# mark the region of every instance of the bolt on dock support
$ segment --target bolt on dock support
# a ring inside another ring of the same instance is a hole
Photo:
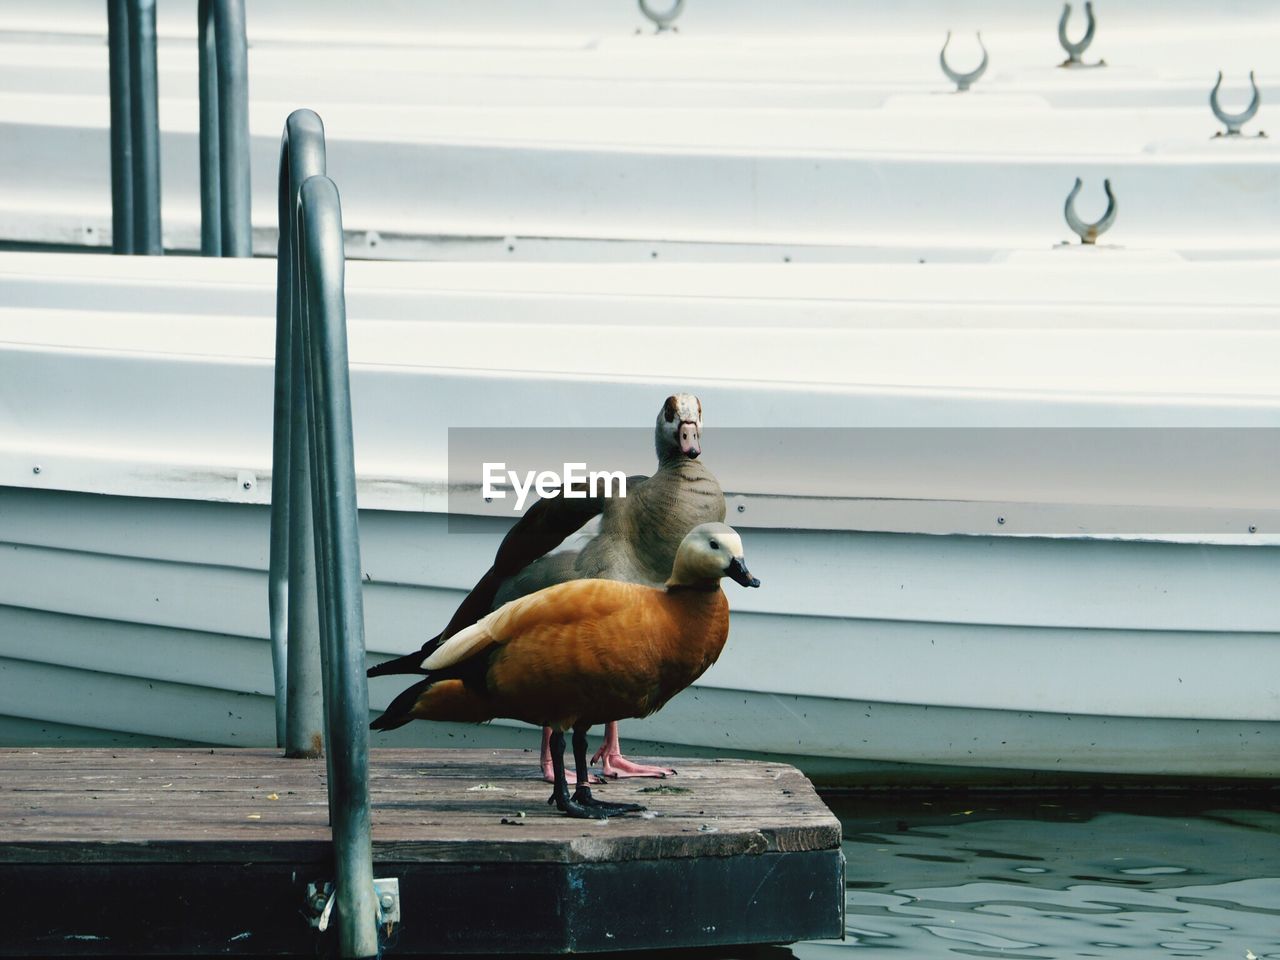
[[[247,46],[243,0],[200,0],[198,10],[201,201],[201,252],[207,256],[247,257],[252,255]]]
[[[296,572],[307,540],[306,520],[310,521],[315,560],[310,579],[315,603],[291,589],[285,596],[290,625],[298,621],[293,612],[304,606],[318,610],[318,640],[335,873],[333,911],[337,921],[338,954],[346,959],[378,955],[378,923],[384,916],[373,880],[368,764],[369,742],[365,650],[344,289],[344,254],[341,210],[337,187],[323,173],[323,130],[318,115],[298,110],[288,119],[282,143],[278,273],[275,450],[278,459],[288,442],[287,467],[274,477],[288,476],[286,497],[273,491],[273,514],[278,500],[289,503],[286,525],[290,569]],[[315,661],[316,634],[288,635],[289,676],[286,739],[297,733],[288,724],[303,690],[301,664]],[[279,589],[282,556],[273,516],[271,591]],[[302,496],[310,492],[310,511]]]
[[[108,22],[113,220],[113,251],[118,254],[161,255],[160,172],[155,0],[107,0]]]

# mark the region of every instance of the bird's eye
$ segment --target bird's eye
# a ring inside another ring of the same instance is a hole
[[[709,547],[713,550],[718,550],[719,548],[718,542],[713,539],[709,541]]]

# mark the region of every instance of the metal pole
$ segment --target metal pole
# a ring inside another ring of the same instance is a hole
[[[311,315],[307,288],[301,197],[299,196],[295,235],[294,290],[296,346],[303,354],[302,370],[305,387],[306,422],[308,428],[305,445],[293,449],[293,456],[307,458],[310,468],[310,521],[314,545],[315,587],[319,613],[318,630],[319,641],[320,683],[325,741],[331,748],[325,752],[327,781],[330,786],[327,796],[330,825],[336,824],[334,782],[335,749],[330,739],[333,705],[338,694],[334,685],[335,639],[341,629],[336,608],[331,599],[335,593],[334,577],[335,561],[332,551],[334,525],[330,514],[331,500],[326,494],[329,483],[327,437],[321,429],[316,368],[311,360],[315,330],[309,319]]]
[[[243,0],[214,0],[218,92],[217,107],[221,149],[220,202],[222,256],[252,257],[252,244],[247,42]]]
[[[317,544],[328,546],[316,556],[330,561],[322,576],[328,587],[323,591],[329,612],[321,621],[329,629],[329,689],[334,695],[328,708],[328,739],[331,762],[330,794],[335,848],[335,882],[340,956],[351,958],[374,957],[378,952],[377,921],[378,910],[373,883],[368,771],[368,708],[354,456],[346,333],[342,220],[337,188],[326,176],[309,178],[300,188],[301,239],[304,255],[309,361],[312,374],[315,447],[311,450],[323,492],[315,504]]]
[[[201,253],[205,256],[219,256],[222,252],[219,119],[219,72],[215,49],[216,28],[213,21],[213,0],[199,0],[198,14],[199,108],[201,207]]]
[[[112,192],[112,245],[114,254],[134,253],[133,222],[133,159],[130,96],[130,45],[128,0],[107,0],[108,26],[110,107],[111,122],[110,141]]]
[[[129,0],[130,56],[131,127],[134,165],[133,172],[134,252],[152,255],[162,254],[160,199],[160,150],[159,143],[155,0]]]
[[[291,155],[287,126],[282,138],[278,176],[278,223],[276,333],[274,390],[272,488],[268,598],[271,648],[274,679],[277,746],[287,745],[287,687],[289,580],[291,574],[290,551],[291,485],[293,326],[292,294],[293,290],[293,230],[291,226],[294,195],[289,177]],[[210,215],[204,211],[205,223]]]
[[[277,746],[284,747],[288,756],[287,722],[288,688],[289,584],[292,568],[290,551],[292,394],[293,341],[289,290],[292,280],[288,255],[289,235],[282,222],[279,231],[277,278],[276,342],[274,376],[273,446],[268,594],[269,626],[273,672],[276,740]],[[281,206],[284,199],[287,182],[281,181]],[[282,172],[287,162],[287,153],[282,153]]]
[[[308,406],[302,319],[296,315],[292,322],[291,367],[291,415],[289,427],[290,460],[289,474],[290,494],[288,635],[289,639],[287,715],[284,746],[287,757],[318,757],[325,754],[325,717],[324,680],[319,612],[323,607],[322,594],[317,580],[315,532],[313,516],[313,482],[309,451],[311,421]],[[297,277],[294,290],[301,282]]]
[[[324,131],[319,117],[311,110],[297,110],[288,118],[282,138],[278,187],[279,244],[277,262],[277,322],[270,574],[268,595],[276,701],[277,740],[289,757],[315,757],[324,748],[323,685],[317,605],[319,600],[313,549],[312,486],[308,457],[310,423],[307,411],[305,365],[302,360],[303,348],[300,246],[298,242],[298,188],[308,177],[325,172]]]

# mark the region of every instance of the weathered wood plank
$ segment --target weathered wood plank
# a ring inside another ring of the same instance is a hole
[[[737,761],[679,761],[681,775],[667,782],[633,781],[604,785],[599,795],[647,803],[650,814],[600,822],[568,820],[546,806],[549,787],[536,778],[535,758],[526,751],[378,750],[371,763],[376,875],[400,877],[405,924],[391,953],[556,953],[774,942],[842,933],[843,873],[839,824],[798,771],[782,765]],[[265,750],[0,750],[0,894],[10,917],[0,955],[138,956],[150,953],[312,955],[317,941],[300,910],[306,882],[332,878],[323,761],[291,761]]]
[[[374,750],[371,778],[376,856],[406,861],[511,862],[519,860],[570,862],[732,855],[740,853],[832,849],[839,845],[839,826],[806,779],[791,767],[743,761],[682,761],[680,776],[666,782],[632,781],[607,784],[597,790],[602,797],[647,804],[651,815],[587,823],[565,819],[545,806],[549,787],[536,779],[533,757],[521,751],[452,751]],[[0,812],[10,827],[0,844],[0,862],[233,862],[247,858],[270,862],[322,860],[328,833],[323,762],[285,760],[268,750],[221,751],[2,750],[0,756]]]

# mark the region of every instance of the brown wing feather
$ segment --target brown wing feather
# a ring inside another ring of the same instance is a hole
[[[663,658],[677,628],[661,600],[662,591],[637,585],[595,580],[567,584],[539,594],[553,601],[513,616],[509,628],[513,635],[491,658],[488,676],[490,688],[499,691],[506,710],[519,711],[519,718],[564,727],[580,719],[593,723],[648,713],[661,684]]]
[[[380,724],[390,727],[413,715],[433,719],[512,718],[565,729],[579,722],[593,724],[650,714],[699,677],[721,653],[729,629],[727,604],[722,590],[669,592],[641,585],[605,580],[580,580],[551,587],[508,604],[451,638],[432,655],[441,659],[431,667],[434,676],[399,697]]]

